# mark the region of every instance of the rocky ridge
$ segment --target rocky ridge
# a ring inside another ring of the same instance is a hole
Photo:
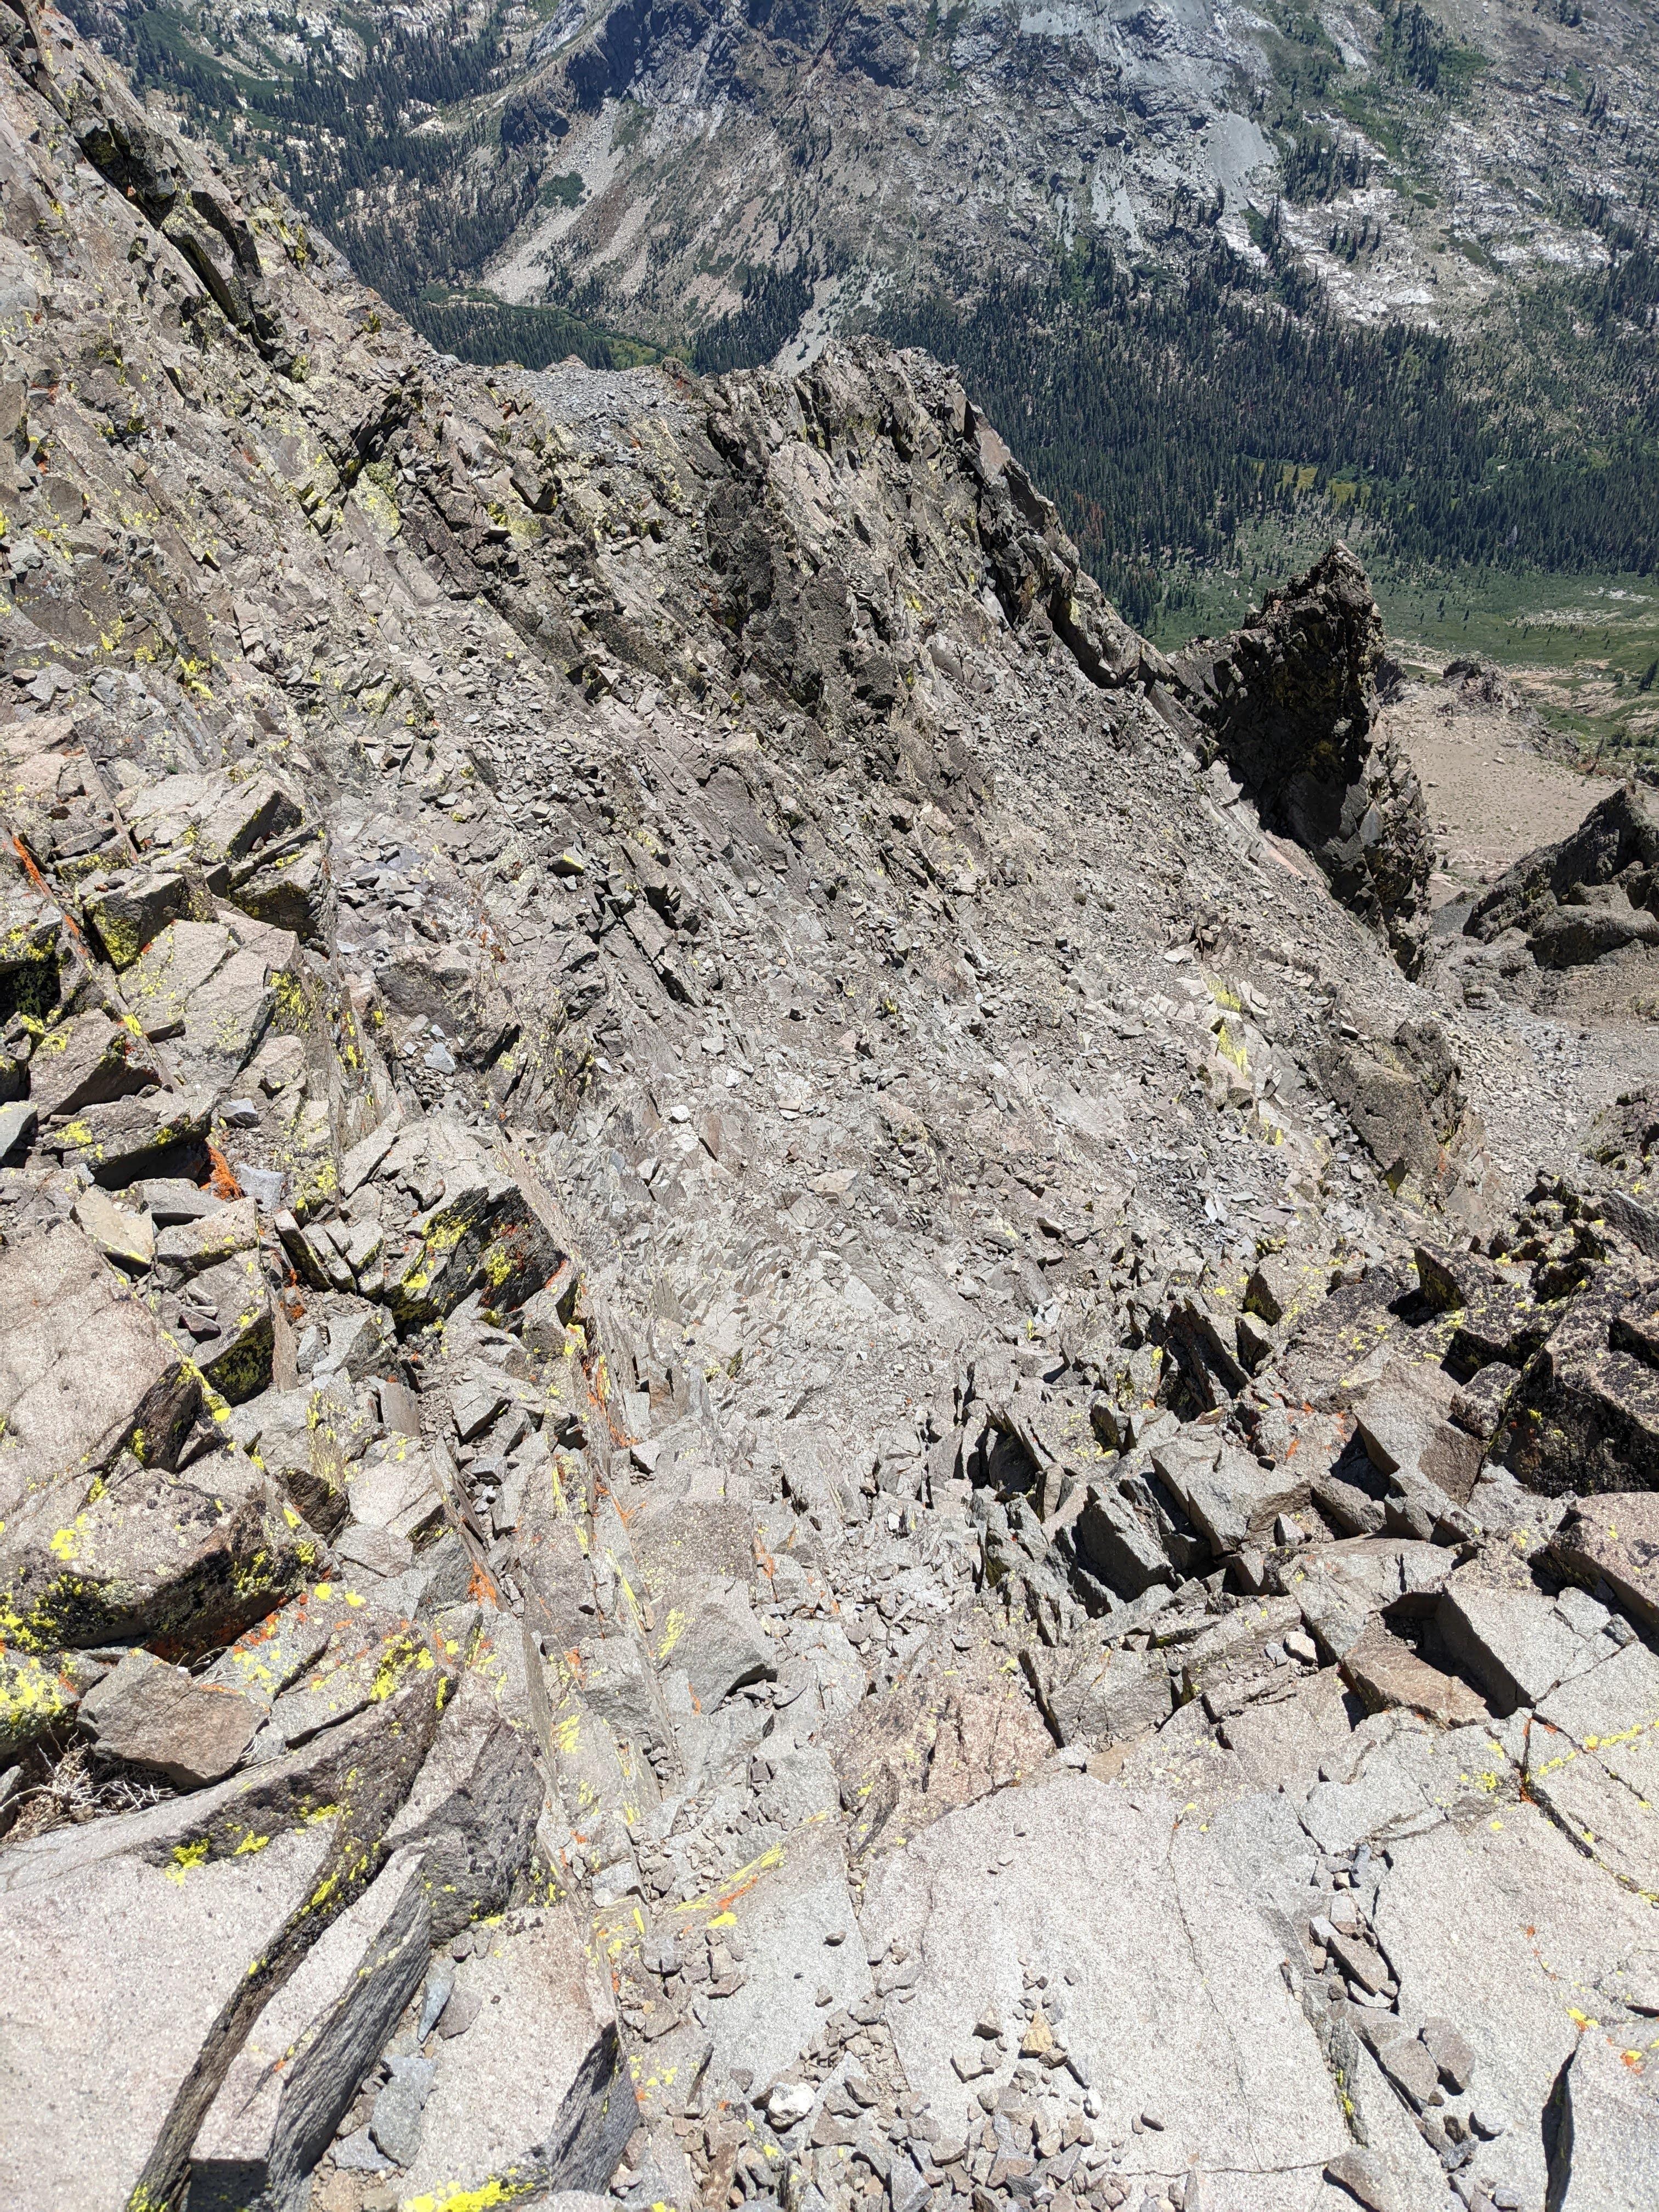
[[[0,2179],[19,2204],[428,2212],[519,2202],[929,2207],[1635,2206],[1651,2198],[1659,1415],[1652,1107],[1626,1021],[1566,1035],[1541,987],[1574,908],[1652,905],[1644,801],[1623,796],[1484,901],[1452,949],[1424,927],[1425,824],[1407,769],[1374,732],[1375,611],[1340,550],[1227,642],[1173,666],[1120,622],[969,394],[924,357],[835,348],[801,377],[476,374],[438,362],[279,206],[157,125],[57,17],[7,0],[0,142],[6,246],[0,1170]],[[1639,924],[1582,941],[1599,988],[1640,989],[1653,950]]]

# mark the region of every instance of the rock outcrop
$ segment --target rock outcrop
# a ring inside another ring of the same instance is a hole
[[[1472,1007],[1504,1004],[1596,1021],[1644,1014],[1650,1006],[1659,962],[1659,826],[1651,790],[1634,782],[1615,787],[1588,810],[1577,828],[1563,839],[1522,856],[1474,900],[1443,909],[1447,923],[1462,924],[1457,934],[1445,934],[1440,959],[1443,984]]]
[[[510,2203],[1058,2208],[1645,2203],[1651,2112],[1654,1430],[1650,1102],[1627,1095],[1592,1140],[1517,1172],[1485,1133],[1510,1113],[1480,1021],[1413,983],[1195,737],[1164,664],[1109,611],[957,380],[922,357],[836,349],[802,376],[470,373],[435,359],[292,221],[145,119],[54,16],[8,3],[0,131],[8,277],[0,632],[0,2197],[46,2212],[382,2212]],[[1363,690],[1367,617],[1342,642],[1285,644],[1273,695],[1300,743]],[[235,246],[246,302],[174,234],[183,206]]]
[[[1516,932],[1540,969],[1567,969],[1595,961],[1629,945],[1659,946],[1659,817],[1652,792],[1631,783],[1616,788],[1590,811],[1571,836],[1517,860],[1474,905],[1464,924],[1465,933],[1491,945]]]
[[[1338,897],[1383,933],[1407,974],[1418,973],[1426,948],[1432,843],[1417,778],[1391,738],[1377,728],[1376,682],[1382,641],[1382,621],[1362,568],[1340,544],[1303,578],[1269,595],[1242,629],[1215,646],[1203,641],[1178,657],[1179,690],[1194,706],[1211,744],[1260,807],[1264,824],[1291,837],[1315,854]]]

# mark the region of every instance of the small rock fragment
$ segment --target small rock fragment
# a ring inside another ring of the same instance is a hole
[[[436,2069],[436,2062],[410,2056],[388,2058],[392,2078],[377,2095],[368,2128],[376,2146],[392,2164],[406,2167],[413,2162],[420,2146],[423,2113]]]
[[[1379,2160],[1368,2151],[1356,2149],[1346,2152],[1326,2164],[1325,2179],[1344,2190],[1369,2212],[1397,2212],[1397,2200],[1394,2189]]]
[[[1437,2017],[1425,2021],[1421,2031],[1422,2040],[1434,2061],[1443,2085],[1459,2095],[1468,2091],[1475,2070],[1475,2053],[1468,2040],[1449,2021]]]

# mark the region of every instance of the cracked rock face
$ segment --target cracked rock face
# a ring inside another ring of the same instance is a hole
[[[1215,647],[1201,641],[1179,657],[1178,673],[1217,753],[1258,807],[1264,824],[1283,831],[1314,854],[1339,898],[1380,929],[1408,975],[1419,971],[1426,946],[1432,847],[1419,782],[1392,738],[1376,732],[1376,672],[1383,641],[1381,620],[1359,565],[1339,545],[1305,577],[1270,596],[1243,629]]]
[[[0,2197],[46,2212],[368,2212],[492,2203],[1256,2209],[1651,2203],[1659,1436],[1652,1097],[1618,1030],[1583,1036],[1566,1114],[1560,1036],[1528,1005],[1474,1006],[1417,925],[1419,812],[1366,721],[1376,611],[1340,550],[1194,673],[1127,630],[960,385],[924,357],[834,349],[802,376],[469,373],[434,358],[276,207],[156,127],[55,18],[7,5],[0,126],[5,224],[41,302],[8,338],[0,736]],[[1345,859],[1357,791],[1386,826]]]

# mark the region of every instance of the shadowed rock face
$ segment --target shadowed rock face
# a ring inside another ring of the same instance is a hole
[[[668,2205],[1121,2207],[1150,2195],[1224,2212],[1334,2212],[1343,2198],[1439,2209],[1576,2188],[1601,2212],[1651,2091],[1600,2070],[1582,2023],[1638,2049],[1652,2016],[1653,1516],[1629,1492],[1659,1480],[1650,1097],[1626,1095],[1577,1161],[1558,1143],[1517,1210],[1483,1133],[1526,1015],[1495,1031],[1403,974],[1381,939],[1386,840],[1343,860],[1349,795],[1378,776],[1367,721],[1376,614],[1340,552],[1183,679],[1119,619],[957,377],[925,356],[836,347],[799,376],[469,373],[437,359],[275,206],[155,125],[53,17],[0,7],[0,277],[13,304],[0,408],[0,2203],[46,2211],[373,2212],[387,2204]],[[170,228],[206,199],[222,217],[292,360]]]
[[[1364,571],[1346,548],[1337,545],[1304,577],[1269,596],[1244,627],[1216,646],[1202,641],[1176,658],[1177,680],[1216,751],[1259,805],[1265,825],[1291,837],[1315,855],[1339,897],[1383,935],[1407,975],[1419,972],[1426,945],[1432,844],[1418,780],[1392,739],[1376,728],[1376,673],[1382,644],[1382,624]]]

